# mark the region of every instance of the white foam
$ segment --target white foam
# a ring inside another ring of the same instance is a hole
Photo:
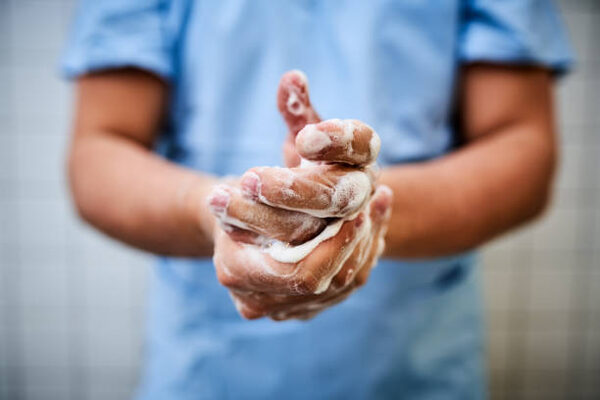
[[[343,134],[340,138],[342,142],[348,149],[348,154],[354,154],[352,143],[354,136],[354,131],[356,128],[355,124],[353,120],[345,120],[341,121]]]
[[[315,166],[320,164],[317,162],[311,161],[304,158],[300,157],[300,167],[302,168],[314,166]]]
[[[303,260],[323,242],[337,235],[345,222],[351,221],[357,217],[358,212],[346,218],[338,220],[330,224],[318,235],[314,238],[302,244],[295,246],[276,240],[271,241],[267,246],[263,248],[263,252],[267,254],[274,260],[283,263],[297,263]],[[333,278],[339,273],[359,242],[366,236],[371,229],[372,224],[369,215],[364,215],[365,220],[355,233],[351,241],[346,241],[340,253],[336,254],[339,258],[336,267],[320,280],[314,294],[319,294],[324,292],[330,285]],[[269,267],[270,273],[274,272]]]
[[[332,280],[340,271],[350,256],[351,256],[354,249],[358,242],[363,239],[366,235],[371,229],[371,221],[369,217],[365,215],[365,220],[361,226],[355,234],[354,238],[348,245],[344,246],[343,251],[344,252],[342,258],[338,262],[336,268],[332,269],[329,274],[322,279],[319,283],[314,293],[317,294],[324,293],[330,285]]]
[[[308,154],[317,154],[327,147],[327,146],[331,145],[332,141],[330,137],[327,133],[322,131],[318,129],[316,124],[309,124],[304,127],[302,131],[302,146],[301,153]]]
[[[308,79],[306,75],[303,71],[296,69],[292,70],[290,72],[295,74],[299,77],[306,88],[307,92],[308,90]]]
[[[259,192],[258,197],[262,203],[275,207],[282,208],[294,211],[298,211],[320,218],[333,218],[343,216],[349,212],[357,210],[367,199],[371,191],[371,183],[367,174],[361,171],[354,171],[348,173],[340,178],[336,185],[332,189],[332,195],[329,207],[322,209],[318,209],[298,208],[288,207],[282,204],[276,204],[271,202]]]
[[[306,242],[296,246],[292,246],[280,241],[274,241],[263,250],[272,258],[277,261],[284,263],[296,263],[302,260],[316,248],[322,242],[335,236],[340,230],[344,220],[339,220],[330,224],[318,235],[314,238]]]
[[[288,111],[292,114],[297,116],[305,114],[306,108],[304,104],[299,100],[298,95],[295,90],[295,88],[290,88],[288,98],[286,104]]]
[[[372,137],[369,143],[370,151],[370,155],[369,155],[372,160],[376,159],[379,153],[381,146],[381,141],[379,136],[374,132],[373,131]]]
[[[339,210],[340,213],[344,213],[350,210],[356,210],[364,203],[371,191],[371,183],[367,175],[363,172],[355,171],[347,174],[342,177],[335,186],[334,193],[330,206],[332,210]]]

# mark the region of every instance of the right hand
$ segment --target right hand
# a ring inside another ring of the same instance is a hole
[[[294,72],[283,75],[278,96],[278,104],[290,129],[284,150],[287,165],[297,164],[299,154],[315,163],[301,168],[252,168],[241,178],[241,185],[220,185],[211,194],[209,202],[223,229],[216,228],[214,258],[219,280],[228,287],[241,314],[248,318],[268,316],[274,319],[307,318],[347,297],[354,289],[365,283],[371,268],[381,254],[391,200],[391,190],[381,186],[371,198],[374,186],[374,175],[367,166],[376,159],[378,148],[378,137],[368,126],[357,121],[332,120],[299,128],[308,121],[318,122],[318,114],[311,108],[305,79]],[[307,242],[322,231],[332,218],[347,218],[352,215],[356,216],[342,223],[341,228],[334,236],[322,242],[300,260],[278,260],[260,247],[274,239],[295,245]],[[288,146],[293,139],[294,147]]]

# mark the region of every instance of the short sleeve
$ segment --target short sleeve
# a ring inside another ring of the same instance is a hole
[[[167,80],[172,79],[174,72],[174,54],[176,26],[178,22],[174,15],[173,2],[164,0],[80,0],[60,63],[61,72],[69,79],[93,71],[124,67],[135,67],[149,71]]]
[[[511,64],[544,66],[559,74],[566,72],[573,64],[574,58],[560,14],[552,0],[465,0],[459,36],[459,58],[462,63],[482,61]]]

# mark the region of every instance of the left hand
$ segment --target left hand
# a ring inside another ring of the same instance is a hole
[[[391,191],[385,185],[374,189],[374,175],[369,165],[376,159],[380,140],[370,127],[358,121],[331,120],[319,123],[319,117],[310,104],[305,77],[295,72],[289,72],[282,77],[278,94],[278,105],[290,129],[284,148],[284,157],[288,166],[299,165],[300,156],[314,163],[300,168],[252,168],[241,178],[241,185],[220,185],[209,198],[210,207],[221,223],[222,229],[216,228],[214,262],[220,282],[228,288],[240,314],[251,319],[267,316],[275,320],[310,318],[325,309],[344,300],[357,288],[364,284],[382,252],[391,207]],[[290,256],[290,250],[282,256],[263,247],[271,240],[298,245],[295,250],[315,244],[317,234],[329,236],[299,259]],[[338,219],[339,231],[328,234],[332,227],[324,227],[333,217]]]

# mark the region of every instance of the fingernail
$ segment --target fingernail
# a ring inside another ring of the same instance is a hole
[[[243,175],[241,182],[242,192],[248,197],[254,200],[258,198],[260,191],[260,177],[256,173],[252,172],[248,172]]]
[[[230,194],[226,188],[220,185],[215,187],[208,197],[208,204],[211,211],[214,215],[218,216],[222,216],[225,212],[229,203],[230,198]]]

